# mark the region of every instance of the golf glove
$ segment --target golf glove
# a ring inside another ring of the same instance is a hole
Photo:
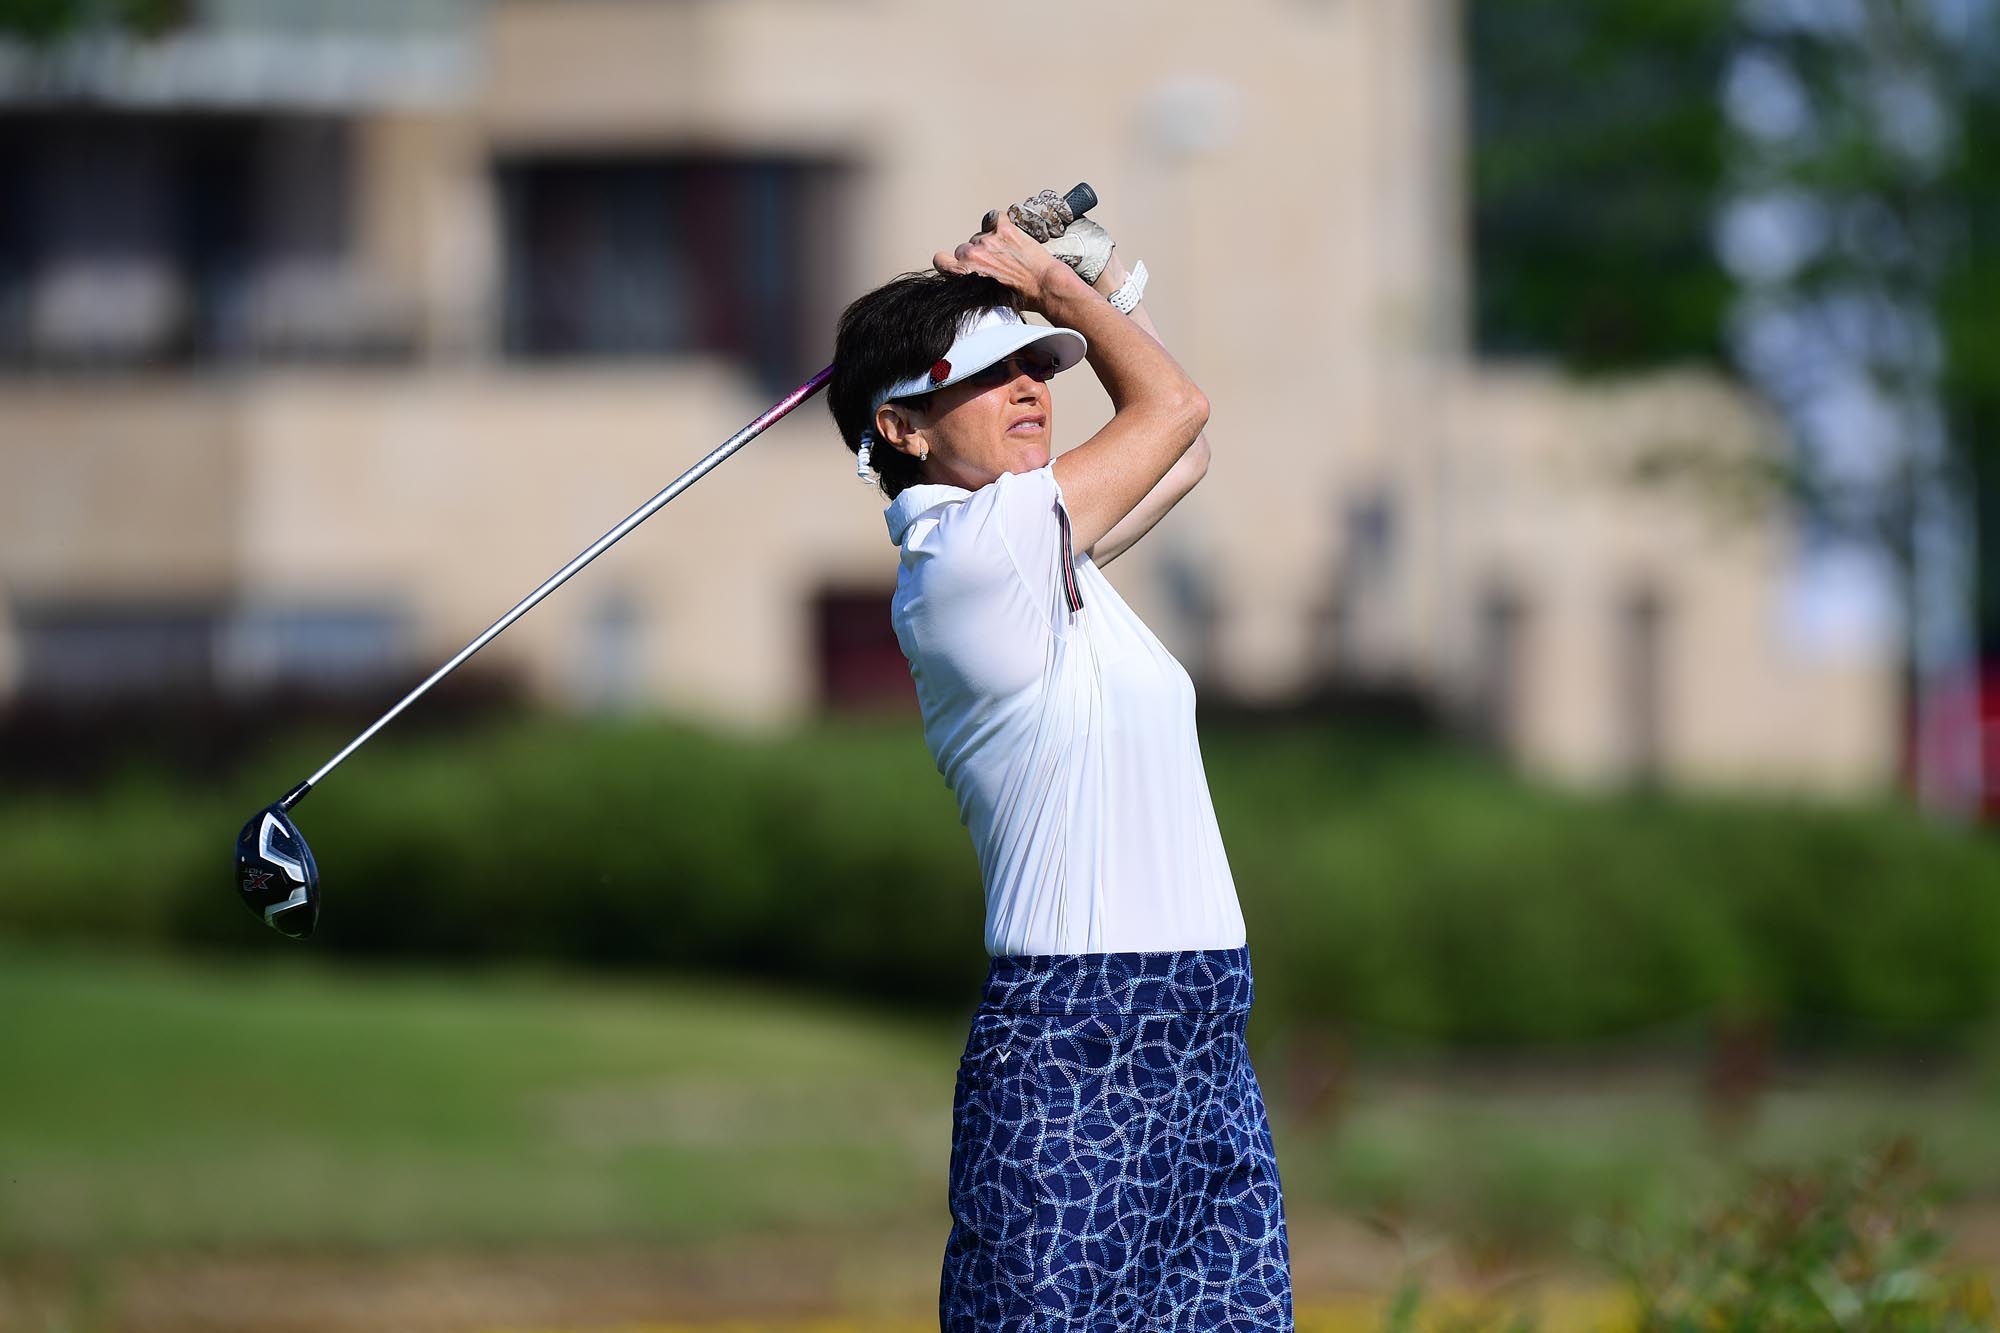
[[[1075,219],[1061,234],[1043,242],[1043,248],[1074,269],[1085,282],[1094,284],[1109,262],[1114,248],[1113,238],[1103,226],[1086,217]]]
[[[1086,283],[1095,283],[1109,262],[1114,246],[1113,239],[1105,228],[1088,218],[1077,218],[1063,197],[1052,190],[1044,190],[1021,203],[1008,206],[1007,215],[1012,222],[1057,258],[1072,268]]]

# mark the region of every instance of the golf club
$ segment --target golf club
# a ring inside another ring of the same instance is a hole
[[[409,706],[604,551],[758,435],[823,389],[833,373],[830,364],[737,432],[561,568],[453,656],[307,778],[247,821],[235,841],[234,878],[243,904],[279,933],[298,940],[310,937],[317,925],[320,901],[317,865],[308,845],[289,814],[332,770]],[[1099,202],[1090,186],[1080,183],[1064,196],[1073,214],[1081,217]]]

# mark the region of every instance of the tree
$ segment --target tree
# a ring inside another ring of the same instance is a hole
[[[1708,241],[1724,184],[1729,129],[1715,91],[1729,53],[1731,0],[1624,0],[1612,6],[1577,0],[1472,0],[1467,12],[1471,53],[1477,342],[1485,353],[1553,355],[1582,371],[1631,370],[1689,358],[1721,364],[1727,354],[1722,331],[1732,288]]]
[[[1733,199],[1720,228],[1723,252],[1740,285],[1732,336],[1739,363],[1788,416],[1796,442],[1792,487],[1813,539],[1875,551],[1893,571],[1903,612],[1905,700],[1920,791],[1938,804],[1955,805],[1976,794],[1980,782],[1977,715],[1965,714],[1943,729],[1925,716],[1927,694],[1971,705],[1969,670],[2000,635],[2000,618],[1975,625],[1975,607],[1993,603],[1992,580],[1978,578],[1976,503],[1994,444],[1981,424],[2000,385],[1988,330],[1965,301],[1995,281],[1994,237],[1973,224],[1981,209],[1991,210],[1994,145],[1971,131],[1994,96],[1999,8],[1992,0],[1744,0],[1726,91],[1735,133]]]
[[[103,27],[124,29],[142,36],[157,36],[190,22],[193,0],[0,0],[0,35],[10,35],[36,45],[49,45],[81,32]]]
[[[2000,286],[2000,0],[1656,0],[1607,6],[1579,0],[1471,0],[1479,345],[1488,352],[1537,351],[1581,372],[1635,369],[1694,357],[1738,374],[1772,400],[1791,423],[1793,446],[1772,478],[1794,507],[1809,541],[1870,551],[1892,569],[1905,611],[1906,713],[1915,721],[1924,686],[1976,651],[2000,657]]]

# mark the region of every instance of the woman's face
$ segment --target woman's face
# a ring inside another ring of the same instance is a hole
[[[950,484],[977,491],[1003,474],[1031,471],[1049,463],[1052,437],[1052,397],[1046,381],[1054,370],[1047,355],[1030,346],[976,376],[928,394],[925,403],[899,402],[913,429],[901,446],[905,452],[929,454],[922,468],[922,481]]]

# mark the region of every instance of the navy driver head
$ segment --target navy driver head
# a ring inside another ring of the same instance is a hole
[[[251,818],[239,833],[235,848],[235,877],[239,894],[246,907],[280,933],[299,940],[310,936],[315,929],[319,908],[318,872],[312,855],[301,833],[280,804],[274,804]]]

